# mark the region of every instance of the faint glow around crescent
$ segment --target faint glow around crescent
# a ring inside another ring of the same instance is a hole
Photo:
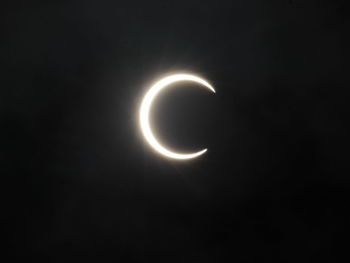
[[[164,78],[155,83],[148,91],[144,97],[141,105],[139,114],[139,118],[141,129],[146,140],[150,145],[154,149],[161,154],[167,157],[174,159],[178,159],[182,160],[195,158],[205,153],[207,149],[192,153],[179,153],[173,152],[169,150],[160,144],[154,136],[150,126],[149,119],[149,115],[152,104],[159,92],[164,89],[168,87],[172,84],[185,81],[194,82],[203,86],[207,88],[215,94],[215,89],[206,81],[196,76],[188,74],[176,74]]]

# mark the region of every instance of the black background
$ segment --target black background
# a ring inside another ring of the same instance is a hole
[[[6,1],[1,4],[1,18],[2,36],[0,58],[2,64],[0,93],[2,206],[7,254],[14,260],[56,262],[343,262],[348,246],[349,205],[348,103],[346,91],[349,87],[348,62],[348,10],[344,1],[305,1],[297,0],[253,1],[82,1]],[[152,82],[161,77],[176,72],[192,72],[205,78],[218,90],[215,95],[192,84],[180,85],[161,94],[151,114],[155,132],[163,143],[176,150],[194,151],[207,146],[209,150],[203,157],[185,162],[167,160],[152,151],[142,138],[137,121],[138,108],[143,95]]]

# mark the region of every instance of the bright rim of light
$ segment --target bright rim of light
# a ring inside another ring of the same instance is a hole
[[[178,153],[171,151],[167,149],[159,143],[153,134],[150,126],[149,119],[149,115],[152,104],[154,100],[160,91],[168,87],[172,84],[179,82],[189,81],[194,82],[203,86],[207,88],[214,93],[216,93],[214,89],[208,82],[201,78],[193,75],[187,74],[176,74],[164,78],[155,83],[148,91],[144,97],[141,105],[139,114],[139,118],[141,129],[146,140],[150,145],[154,149],[161,154],[167,157],[174,159],[178,159],[182,160],[195,158],[205,153],[207,149],[192,153]]]

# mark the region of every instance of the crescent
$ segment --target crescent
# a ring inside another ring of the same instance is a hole
[[[161,145],[155,137],[150,126],[149,115],[152,104],[159,93],[164,89],[168,87],[172,84],[179,82],[183,82],[187,81],[192,82],[199,84],[204,87],[209,89],[211,92],[215,93],[214,88],[205,80],[199,77],[193,75],[187,74],[175,74],[164,78],[155,83],[148,91],[145,95],[142,101],[139,114],[139,120],[141,129],[144,137],[151,147],[159,153],[169,158],[182,160],[195,158],[205,153],[208,149],[203,149],[197,152],[189,153],[182,153],[174,152],[169,150],[165,147]]]

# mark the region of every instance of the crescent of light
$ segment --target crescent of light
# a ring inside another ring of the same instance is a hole
[[[207,88],[215,94],[215,89],[206,81],[196,76],[188,74],[176,74],[164,78],[155,83],[148,91],[144,97],[141,105],[139,114],[139,118],[141,129],[146,140],[156,151],[165,156],[174,159],[178,159],[182,160],[195,158],[205,153],[208,149],[204,149],[197,152],[191,153],[177,153],[169,150],[160,144],[154,136],[150,126],[149,119],[149,113],[153,102],[160,91],[168,87],[172,84],[179,82],[189,81],[194,82],[203,86]]]

